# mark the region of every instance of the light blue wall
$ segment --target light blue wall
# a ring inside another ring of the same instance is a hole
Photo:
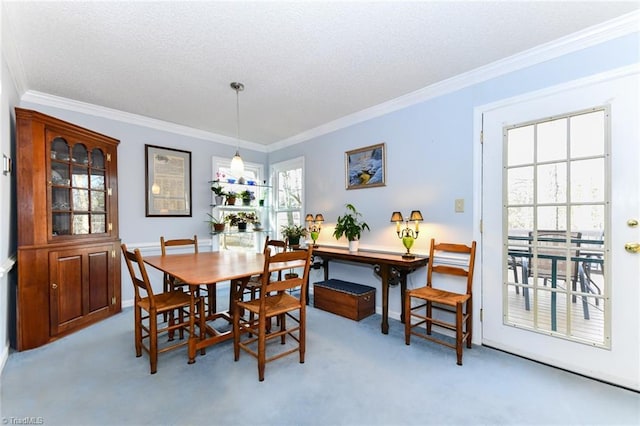
[[[13,106],[18,102],[18,94],[8,69],[3,53],[0,57],[0,161],[2,161],[2,154],[15,159],[14,126],[14,119]],[[17,237],[15,225],[16,221],[15,212],[12,207],[15,203],[15,192],[14,187],[15,173],[5,175],[0,172],[0,265],[7,265],[7,261],[15,255]],[[8,274],[4,274],[0,279],[0,372],[8,355],[10,318],[13,307],[9,305],[10,295],[14,289],[12,280],[14,276],[12,271]]]

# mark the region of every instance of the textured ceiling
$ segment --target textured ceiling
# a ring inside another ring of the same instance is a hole
[[[487,64],[638,9],[639,2],[523,1],[353,2],[2,2],[3,46],[13,49],[7,62],[23,91],[35,91],[148,117],[234,138],[236,134],[236,97],[228,83],[238,80],[246,85],[245,91],[240,93],[240,139],[266,145],[280,141]]]

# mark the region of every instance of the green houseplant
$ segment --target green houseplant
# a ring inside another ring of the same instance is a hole
[[[225,216],[225,221],[227,221],[230,226],[237,226],[239,231],[245,231],[248,224],[258,222],[258,218],[255,212],[239,212],[237,213],[230,213]]]
[[[357,241],[359,241],[361,234],[364,230],[370,230],[368,224],[362,220],[362,214],[356,210],[355,206],[351,204],[346,204],[347,212],[343,215],[338,217],[336,225],[334,229],[333,236],[337,239],[341,238],[344,235],[349,242],[349,251],[353,252],[357,250]]]
[[[226,194],[223,187],[220,185],[219,181],[214,181],[210,189],[214,192],[215,196],[215,204],[218,205],[222,205],[224,202],[224,198]]]
[[[223,219],[219,219],[215,217],[212,214],[208,213],[206,214],[209,216],[209,220],[207,221],[210,225],[213,232],[220,232],[224,231],[225,227],[225,220]]]
[[[242,200],[244,206],[250,205],[251,201],[255,199],[255,196],[253,192],[248,190],[243,190],[239,195]]]
[[[283,225],[281,230],[282,234],[288,241],[288,245],[299,245],[301,237],[307,236],[307,229],[300,225],[292,224],[288,225]]]

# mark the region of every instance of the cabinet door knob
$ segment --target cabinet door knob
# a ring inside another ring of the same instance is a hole
[[[55,289],[53,290],[57,289],[58,285],[56,283],[52,283],[51,287],[53,288],[51,289]]]

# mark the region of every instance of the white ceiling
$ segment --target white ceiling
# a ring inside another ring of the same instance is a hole
[[[515,1],[331,2],[309,1],[285,2],[132,2],[6,2],[2,3],[2,32],[7,61],[22,93],[34,91],[169,122],[227,137],[236,137],[236,96],[229,83],[240,80],[247,87],[240,95],[240,139],[266,145],[278,142],[466,72],[639,9],[639,1]]]

